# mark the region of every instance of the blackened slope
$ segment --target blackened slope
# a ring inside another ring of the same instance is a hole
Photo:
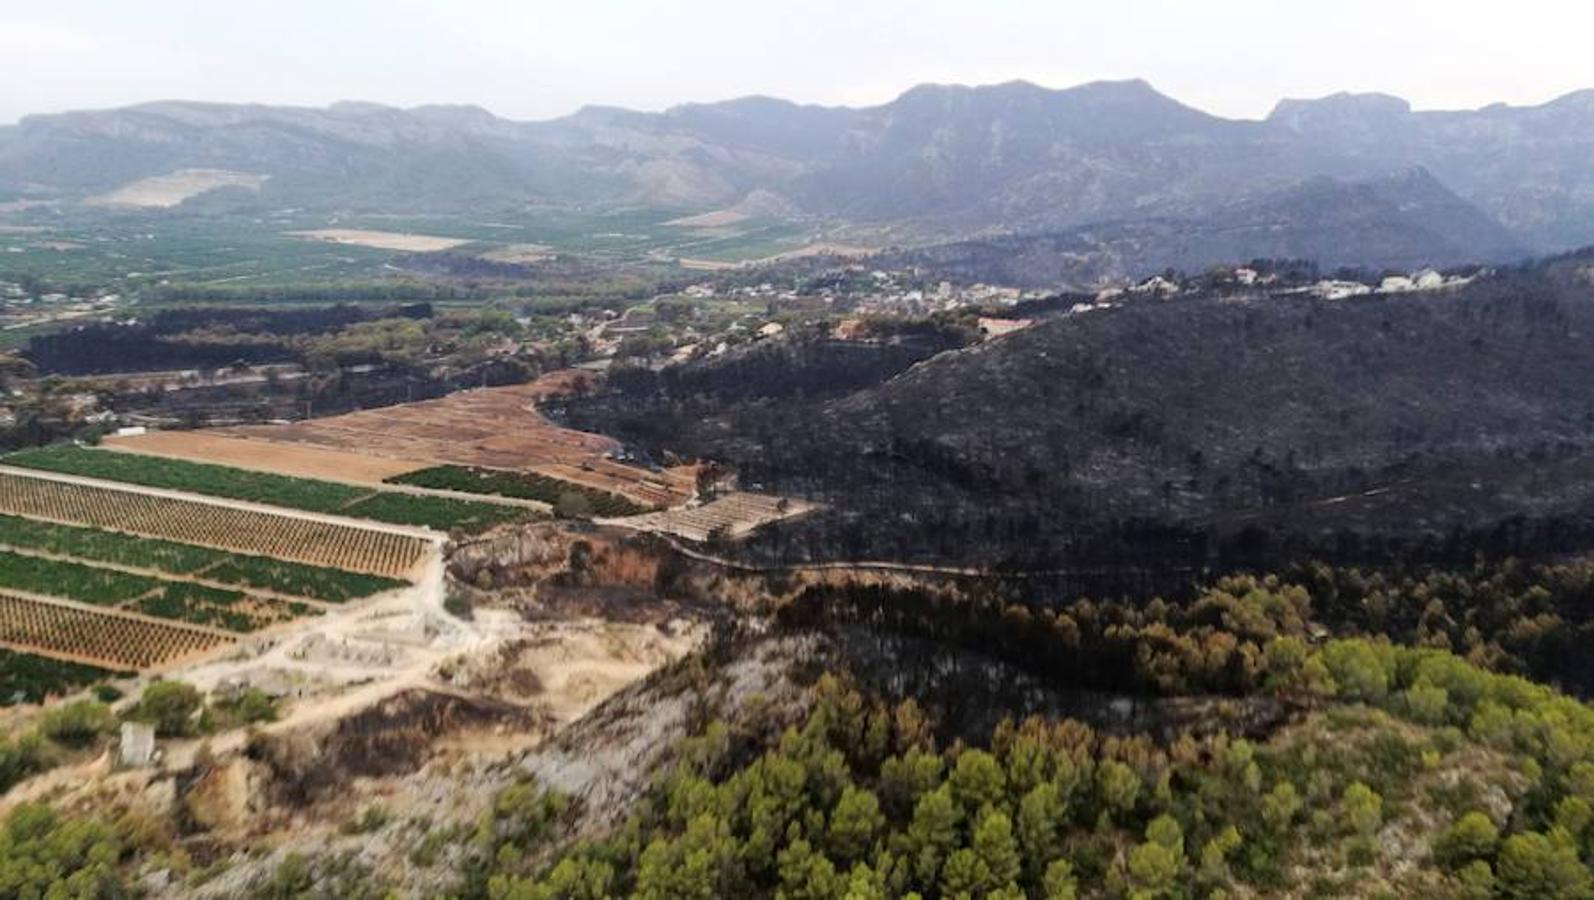
[[[756,483],[819,496],[832,510],[767,540],[763,551],[831,557],[949,559],[1067,564],[1076,551],[1135,521],[1222,536],[1263,521],[1278,534],[1321,538],[1338,529],[1409,539],[1489,526],[1514,515],[1582,514],[1594,508],[1585,455],[1594,445],[1594,291],[1582,260],[1498,277],[1462,290],[1327,302],[1299,295],[1148,301],[1056,319],[979,347],[942,354],[873,387],[820,403],[698,402],[658,445],[728,461]],[[582,426],[606,430],[599,415]],[[662,409],[682,399],[652,398]]]

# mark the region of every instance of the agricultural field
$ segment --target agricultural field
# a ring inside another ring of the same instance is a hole
[[[801,245],[808,238],[799,228],[763,220],[745,220],[699,233],[667,224],[685,211],[641,209],[594,212],[538,210],[486,220],[465,216],[341,216],[334,222],[325,216],[284,212],[263,216],[172,216],[167,210],[130,207],[113,210],[86,208],[10,213],[0,223],[14,230],[0,235],[0,276],[27,274],[55,282],[116,284],[129,289],[161,282],[235,287],[304,286],[308,295],[321,283],[367,281],[392,278],[390,264],[406,252],[450,246],[453,252],[523,263],[550,254],[568,254],[599,264],[640,264],[679,257],[699,257],[733,262],[769,256]],[[436,243],[304,239],[293,232],[334,232],[433,237]],[[139,202],[167,202],[195,185],[189,180],[141,186]]]
[[[162,579],[102,568],[79,562],[29,556],[0,550],[0,589],[72,600],[91,605],[130,610],[153,616],[240,632],[249,632],[318,611],[307,603],[251,596],[241,592],[186,581]]]
[[[429,539],[388,529],[364,528],[306,517],[63,480],[58,477],[0,472],[0,647],[97,669],[61,669],[59,689],[26,686],[40,679],[18,661],[17,687],[9,688],[0,670],[0,695],[35,696],[100,678],[99,671],[158,668],[229,645],[237,636],[324,613],[325,607],[405,586],[430,548]],[[43,674],[55,671],[39,662]]]
[[[317,229],[313,230],[287,232],[288,237],[402,252],[432,252],[452,249],[471,242],[469,239],[442,237],[431,235],[358,229]]]
[[[565,428],[547,420],[537,411],[536,403],[571,390],[578,380],[566,372],[554,372],[528,384],[463,391],[436,399],[281,425],[241,426],[219,429],[209,433],[274,445],[312,447],[418,463],[417,469],[447,467],[527,473],[601,495],[613,495],[643,509],[672,507],[684,503],[695,494],[697,470],[690,465],[657,471],[616,461],[610,457],[622,450],[620,444],[607,436]],[[545,495],[499,490],[482,491],[477,483],[462,482],[458,490],[546,501]],[[388,477],[389,483],[412,483],[399,478]],[[135,448],[137,438],[119,446]],[[455,477],[430,475],[425,480]]]
[[[114,606],[160,592],[163,583],[154,578],[54,559],[26,556],[9,552],[0,552],[0,588],[5,588],[68,598],[96,606]]]
[[[402,586],[407,582],[396,579],[269,558],[232,553],[211,548],[84,527],[60,524],[0,514],[0,548],[48,553],[88,562],[138,568],[176,576],[191,576],[243,589],[254,589],[338,604]]]
[[[504,496],[556,504],[569,495],[580,497],[594,514],[601,516],[624,516],[644,513],[650,509],[620,496],[531,472],[489,469],[463,466],[446,465],[428,468],[388,478],[391,483],[462,492]]]
[[[22,451],[0,458],[1,463],[27,468],[307,511],[443,530],[480,531],[530,515],[528,509],[498,504],[394,492],[375,491],[346,484],[293,477],[192,461],[62,445]]]
[[[420,537],[280,514],[17,474],[0,472],[0,513],[131,534],[392,578],[408,578],[425,556],[429,542]]]
[[[425,467],[424,463],[314,446],[250,440],[203,431],[151,431],[140,435],[106,437],[102,442],[103,447],[147,455],[201,461],[304,478],[362,482],[379,485],[386,479]]]
[[[5,649],[0,649],[0,707],[24,703],[39,703],[48,698],[63,696],[99,682],[122,676],[127,673]]]
[[[140,670],[168,664],[236,642],[237,638],[221,631],[117,612],[67,605],[0,591],[0,644],[121,670]]]

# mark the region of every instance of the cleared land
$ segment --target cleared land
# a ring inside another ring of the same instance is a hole
[[[621,523],[635,528],[669,534],[698,542],[716,538],[736,539],[768,523],[805,514],[816,508],[813,504],[789,498],[745,492],[735,492],[697,507],[671,510],[627,518]]]
[[[479,531],[529,515],[529,510],[496,503],[396,492],[373,491],[359,486],[301,478],[180,459],[68,446],[56,446],[19,452],[0,458],[0,462],[32,469],[277,506],[292,509],[443,530]]]
[[[749,214],[733,209],[723,209],[670,220],[662,223],[667,226],[698,229],[707,228],[719,228],[735,224],[746,220],[750,218]]]
[[[0,512],[66,524],[81,525],[250,554],[396,578],[407,578],[426,555],[429,542],[419,537],[287,515],[11,473],[0,473]]]
[[[140,454],[210,462],[309,478],[327,478],[376,484],[402,474],[426,467],[427,463],[401,460],[324,448],[247,440],[207,431],[153,431],[142,435],[106,438],[103,443],[108,449],[125,450]]]
[[[406,233],[355,229],[318,229],[313,230],[285,232],[289,237],[403,252],[433,252],[447,250],[470,243],[470,239],[465,239]]]
[[[685,502],[695,494],[697,469],[689,466],[656,472],[609,459],[621,446],[609,437],[564,428],[546,420],[536,409],[536,402],[570,390],[580,377],[557,372],[529,384],[464,391],[447,397],[285,425],[236,427],[216,430],[213,434],[288,445],[306,445],[348,453],[366,454],[406,464],[419,459],[429,465],[528,472],[618,496],[642,507],[673,507]]]
[[[146,669],[171,664],[234,642],[234,637],[208,629],[33,598],[0,591],[0,644],[84,663],[121,669]]]
[[[142,179],[86,201],[89,205],[155,208],[167,208],[179,205],[189,198],[220,188],[235,186],[257,191],[269,176],[224,170],[206,169],[184,169],[169,174]]]

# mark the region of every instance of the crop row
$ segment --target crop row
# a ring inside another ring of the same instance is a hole
[[[402,586],[405,582],[396,579],[257,556],[242,555],[205,547],[79,526],[67,525],[0,514],[0,546],[49,552],[92,562],[105,562],[177,575],[196,575],[220,583],[338,603]]]
[[[422,538],[354,526],[89,485],[77,484],[0,472],[0,512],[225,549],[243,553],[389,577],[404,577],[423,558],[428,545]]]
[[[225,559],[229,555],[222,551],[152,538],[145,538],[0,514],[0,545],[41,551],[96,561],[157,570],[174,574],[190,574]]]
[[[526,516],[528,511],[494,503],[466,501],[455,498],[421,496],[393,491],[373,491],[344,484],[265,473],[228,466],[63,445],[18,451],[2,458],[8,465],[265,504],[293,509],[371,519],[396,524],[424,526],[441,530],[475,532]]]
[[[130,609],[153,616],[246,633],[316,611],[307,604],[246,595],[242,592],[182,581],[173,581],[103,569],[75,562],[33,557],[0,550],[0,587],[95,605]]]
[[[159,665],[232,642],[233,638],[176,623],[167,623],[135,618],[114,612],[65,606],[0,592],[0,641],[45,653],[91,659],[106,667],[121,670],[134,670]]]
[[[641,514],[649,509],[620,496],[536,473],[451,465],[442,465],[390,477],[387,482],[428,488],[532,500],[556,505],[569,496],[580,497],[594,514],[609,517]]]
[[[405,585],[405,581],[380,576],[308,565],[256,556],[234,555],[204,573],[204,577],[210,580],[336,603],[357,599]]]
[[[160,590],[162,582],[152,578],[70,562],[28,556],[0,551],[0,587],[67,598],[94,605],[113,606]]]

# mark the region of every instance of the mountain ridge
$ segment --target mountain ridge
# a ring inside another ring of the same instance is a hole
[[[268,176],[257,199],[260,205],[341,211],[442,212],[529,204],[654,205],[702,212],[734,205],[760,190],[789,198],[795,218],[887,229],[917,244],[994,234],[1053,232],[1113,221],[1210,218],[1322,177],[1365,182],[1420,167],[1534,252],[1556,252],[1594,243],[1594,171],[1584,165],[1594,141],[1594,91],[1573,92],[1536,106],[1493,105],[1466,111],[1417,110],[1392,95],[1339,93],[1311,100],[1283,99],[1265,120],[1228,119],[1187,106],[1138,78],[1052,89],[1023,81],[978,86],[920,84],[884,104],[855,107],[802,104],[765,95],[677,105],[658,113],[592,106],[552,120],[514,121],[469,104],[396,107],[349,100],[321,108],[161,100],[117,109],[31,115],[0,129],[0,188],[17,197],[69,203],[182,169],[216,169]]]

